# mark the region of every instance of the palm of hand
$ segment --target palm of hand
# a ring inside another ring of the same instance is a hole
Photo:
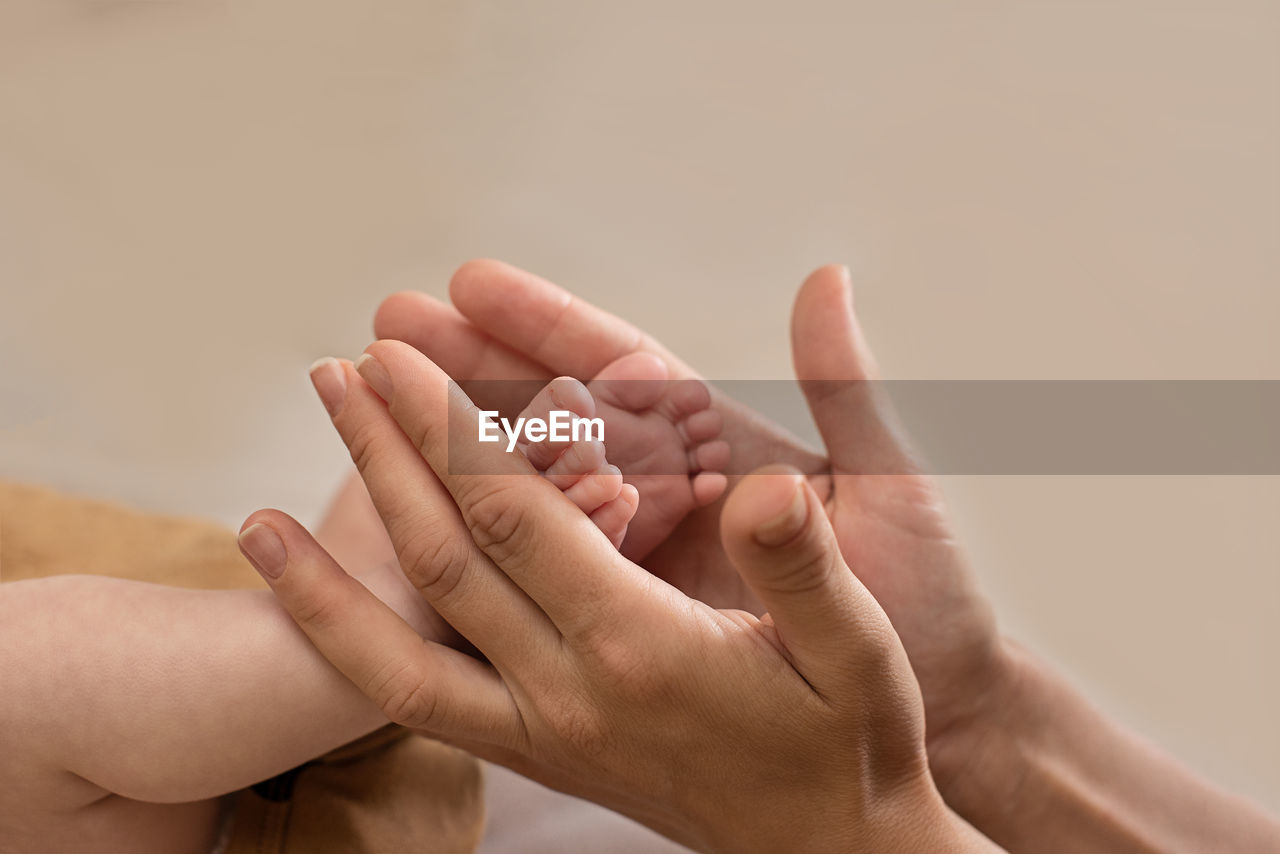
[[[948,526],[938,490],[929,478],[915,474],[871,475],[835,471],[828,460],[817,461],[800,447],[771,434],[770,426],[754,415],[734,443],[736,468],[748,470],[783,459],[805,467],[834,527],[844,559],[884,609],[906,648],[926,702],[931,733],[940,732],[953,720],[967,713],[961,699],[981,695],[972,688],[992,671],[997,639],[990,609],[977,590],[962,553]],[[656,576],[713,607],[736,608],[759,614],[763,607],[728,560],[719,542],[718,504],[692,513],[642,565]]]
[[[994,673],[998,641],[992,609],[978,590],[972,572],[950,528],[937,487],[928,477],[917,474],[872,475],[833,473],[826,505],[843,557],[885,611],[906,648],[928,709],[931,735],[945,730],[950,723],[968,714],[965,704],[985,695],[975,688]]]
[[[938,495],[928,479],[915,474],[857,475],[806,449],[759,414],[723,398],[715,403],[723,416],[723,437],[732,449],[732,470],[743,473],[774,462],[789,464],[808,474],[831,518],[845,560],[887,613],[906,649],[924,694],[931,737],[964,712],[962,698],[980,696],[999,646],[992,615],[946,525]],[[477,261],[458,270],[450,289],[461,314],[431,301],[412,298],[389,301],[380,312],[386,334],[412,341],[446,361],[455,376],[547,377],[560,373],[590,377],[621,354],[643,351],[658,355],[676,378],[696,378],[696,373],[656,342],[622,321],[575,299],[552,284],[498,262]],[[876,408],[855,385],[876,375],[874,361],[854,317],[847,271],[825,266],[809,276],[796,298],[791,331],[798,378],[835,383],[834,393],[809,400],[832,457],[871,472],[902,451]],[[641,563],[655,575],[710,606],[760,612],[764,609],[726,558],[720,542],[719,503],[692,510]],[[434,335],[424,338],[418,330],[434,327]],[[858,458],[867,453],[873,458],[867,466]]]

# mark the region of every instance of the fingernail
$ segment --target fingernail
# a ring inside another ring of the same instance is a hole
[[[360,356],[354,364],[357,371],[375,392],[386,401],[390,402],[393,390],[391,377],[382,364],[370,354],[366,353]]]
[[[802,480],[796,478],[794,494],[786,509],[771,520],[759,526],[754,533],[755,540],[761,545],[770,548],[780,546],[790,541],[803,530],[808,517],[808,503]]]
[[[330,416],[334,417],[339,413],[345,400],[347,386],[345,372],[339,360],[329,357],[324,357],[313,363],[309,369],[310,378],[317,393]]]
[[[852,277],[850,269],[847,265],[841,265],[841,277],[844,288],[846,302],[852,309],[853,293]]]
[[[263,576],[269,579],[278,579],[283,572],[287,561],[287,552],[281,539],[273,529],[261,523],[255,523],[240,533],[238,537],[239,546],[246,557]]]

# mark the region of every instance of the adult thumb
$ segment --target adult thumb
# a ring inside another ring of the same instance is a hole
[[[851,654],[861,646],[856,641],[864,632],[892,631],[882,610],[845,563],[830,523],[817,496],[798,469],[777,465],[763,468],[741,479],[727,500],[721,516],[721,539],[726,552],[745,582],[765,605],[781,640],[803,676],[818,684],[848,673]]]
[[[803,283],[793,306],[791,332],[794,368],[836,473],[853,474],[909,474],[918,471],[878,376],[877,366],[853,310],[852,289],[848,268],[832,265],[816,269]]]

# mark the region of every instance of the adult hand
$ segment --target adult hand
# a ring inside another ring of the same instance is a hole
[[[847,269],[831,266],[814,271],[797,294],[792,320],[793,359],[829,457],[814,454],[763,417],[714,392],[738,471],[783,461],[804,470],[830,518],[844,558],[887,613],[903,642],[924,695],[932,769],[947,800],[972,800],[962,789],[971,779],[973,748],[1013,688],[1013,658],[1002,645],[990,610],[947,523],[937,488],[916,469],[893,429],[889,411],[875,391],[876,368],[854,314]],[[377,335],[413,344],[458,380],[545,380],[564,373],[587,380],[609,362],[633,351],[647,351],[665,360],[675,378],[694,377],[694,371],[649,336],[538,277],[496,261],[472,261],[460,268],[451,280],[452,307],[419,293],[399,293],[384,301],[374,321]],[[720,546],[717,523],[720,504],[696,511],[643,564],[647,570],[706,603],[760,613],[761,605]],[[482,383],[475,386],[484,407],[517,411],[526,401],[493,395],[521,384]]]
[[[404,343],[385,341],[370,346],[357,374],[347,363],[328,362],[313,376],[395,545],[402,567],[424,598],[484,654],[486,662],[424,640],[336,565],[301,527],[279,512],[262,511],[247,519],[279,534],[280,546],[252,556],[278,597],[323,654],[397,722],[459,745],[564,791],[594,799],[697,849],[726,851],[985,850],[990,844],[945,808],[927,771],[920,696],[902,648],[882,611],[842,560],[818,497],[797,471],[774,469],[741,481],[721,518],[724,554],[769,611],[764,618],[691,600],[622,557],[591,521],[519,456],[462,439],[474,435],[478,411],[435,365]]]
[[[888,410],[875,393],[873,361],[855,320],[846,271],[829,266],[812,273],[797,297],[791,325],[795,366],[829,453],[827,461],[809,454],[758,416],[723,398],[718,400],[739,470],[780,459],[803,467],[827,510],[846,561],[887,612],[902,639],[924,696],[930,769],[948,804],[1003,846],[1019,851],[1272,850],[1280,841],[1280,824],[1253,805],[1207,784],[1101,713],[1051,669],[997,635],[993,619],[948,528],[935,487],[917,471],[892,429]],[[645,335],[540,279],[496,262],[474,262],[457,271],[450,289],[458,311],[419,295],[401,294],[386,301],[378,314],[378,334],[415,343],[459,378],[543,378],[560,372],[589,376],[601,365],[634,349],[648,350],[666,359],[676,377],[693,372]],[[644,565],[706,601],[756,608],[749,591],[739,587],[727,555],[718,552],[713,508],[695,513]]]

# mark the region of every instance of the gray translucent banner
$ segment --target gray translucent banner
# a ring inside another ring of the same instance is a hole
[[[1280,381],[874,381],[709,381],[715,400],[731,398],[775,422],[810,446],[823,446],[810,416],[805,395],[822,400],[829,431],[843,436],[860,474],[901,473],[901,463],[875,447],[884,440],[866,414],[871,405],[896,413],[894,430],[907,437],[916,460],[926,470],[938,474],[1169,475],[1280,475]],[[698,394],[689,381],[661,385],[640,381],[615,381],[609,386],[594,387],[609,458],[628,475],[689,473],[683,430],[676,427],[686,415],[674,402],[693,400]],[[455,473],[515,472],[505,451],[508,441],[480,445],[475,413],[463,412],[457,395],[450,419],[450,468]],[[513,424],[519,408],[542,388],[541,382],[479,381],[461,384],[480,408],[500,410]],[[768,462],[732,446],[726,473],[739,474]],[[609,403],[630,398],[657,398],[655,406],[636,412]]]

